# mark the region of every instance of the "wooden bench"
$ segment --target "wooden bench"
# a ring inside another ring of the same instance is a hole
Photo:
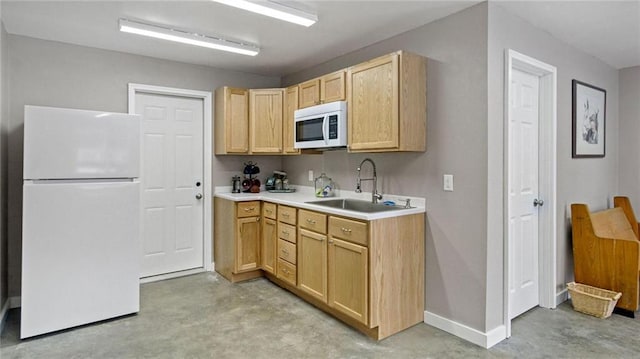
[[[616,307],[632,313],[638,310],[640,258],[640,242],[637,235],[638,225],[629,204],[628,210],[633,217],[634,229],[630,223],[628,213],[621,207],[590,213],[587,204],[571,204],[574,266],[575,282],[623,293]]]
[[[631,205],[630,201],[628,197],[616,196],[614,199],[614,207],[618,207],[622,208],[635,234],[637,239],[640,240],[640,223],[638,223]]]

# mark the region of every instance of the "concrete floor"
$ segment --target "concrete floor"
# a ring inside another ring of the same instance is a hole
[[[214,273],[202,274],[141,285],[141,310],[139,314],[59,332],[23,341],[19,340],[19,309],[11,310],[6,327],[0,338],[0,355],[1,359],[18,358],[494,358],[545,358],[552,357],[581,358],[640,358],[640,318],[632,319],[616,315],[604,320],[574,312],[567,301],[556,310],[533,309],[513,321],[513,336],[488,350],[479,347],[425,324],[420,324],[380,342],[373,341],[266,280],[260,279],[233,285]]]

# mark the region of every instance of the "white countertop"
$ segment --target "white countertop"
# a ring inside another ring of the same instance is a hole
[[[324,200],[339,199],[343,198],[371,200],[371,193],[356,193],[353,191],[341,191],[337,190],[335,197],[321,198],[315,197],[313,187],[301,186],[291,186],[296,188],[296,192],[290,193],[276,193],[266,192],[263,187],[260,193],[231,193],[231,186],[215,187],[214,197],[218,197],[237,202],[259,200],[321,212],[359,219],[366,220],[371,220],[401,216],[426,212],[425,204],[426,202],[424,198],[398,195],[383,195],[383,199],[380,202],[391,200],[402,206],[407,198],[411,199],[411,208],[385,211],[381,212],[369,213],[340,209],[305,202]]]

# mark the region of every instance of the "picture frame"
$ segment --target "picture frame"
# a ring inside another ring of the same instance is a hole
[[[572,83],[572,158],[601,158],[605,157],[606,143],[606,90],[583,82],[573,78]]]

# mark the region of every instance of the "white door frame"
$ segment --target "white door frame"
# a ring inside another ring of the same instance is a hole
[[[538,76],[540,82],[539,93],[539,190],[545,205],[539,209],[539,305],[546,308],[556,308],[556,277],[557,269],[556,258],[557,226],[556,212],[557,150],[557,68],[507,48],[505,53],[504,118],[505,123],[504,138],[504,176],[506,185],[503,189],[504,210],[504,280],[503,284],[504,308],[504,321],[507,337],[511,337],[511,320],[509,316],[510,249],[509,226],[509,198],[508,193],[510,186],[508,146],[508,140],[511,112],[510,108],[511,92],[512,70],[518,70]]]
[[[135,97],[137,93],[156,94],[172,96],[194,98],[203,100],[203,162],[204,201],[203,236],[203,270],[208,272],[212,270],[212,191],[211,153],[212,153],[212,96],[211,92],[183,89],[157,86],[133,83],[128,83],[128,112],[135,115]],[[179,272],[174,275],[170,274],[157,276],[141,280],[144,282],[159,280],[200,271],[196,269],[187,271]]]

